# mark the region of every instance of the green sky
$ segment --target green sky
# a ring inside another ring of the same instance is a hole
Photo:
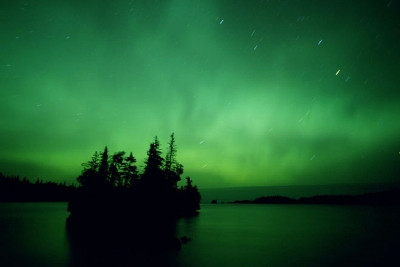
[[[242,0],[100,1],[29,1],[10,0],[0,6],[0,94],[0,169],[4,174],[25,176],[31,180],[74,181],[81,171],[81,163],[88,161],[94,152],[102,150],[107,145],[111,152],[121,151],[132,152],[142,167],[150,143],[156,134],[165,149],[170,135],[174,131],[178,149],[178,160],[184,167],[184,176],[190,176],[199,187],[208,187],[398,182],[400,172],[400,1],[358,1]]]

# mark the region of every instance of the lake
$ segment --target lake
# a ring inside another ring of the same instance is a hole
[[[398,208],[392,207],[321,206],[317,205],[273,205],[203,204],[200,214],[194,217],[181,219],[177,224],[177,236],[186,236],[192,239],[177,252],[164,252],[142,253],[133,257],[128,261],[120,262],[120,266],[242,266],[376,266],[388,265],[397,259],[398,247],[400,247],[400,213]],[[68,215],[66,208],[68,203],[0,203],[0,241],[1,247],[0,266],[80,266],[93,265],[102,261],[102,255],[95,255],[96,259],[85,259],[85,255],[77,254],[70,244],[65,228],[65,219]]]

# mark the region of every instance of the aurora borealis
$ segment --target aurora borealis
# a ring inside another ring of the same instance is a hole
[[[344,1],[235,0],[107,1],[24,1],[14,0],[3,3],[0,8],[0,78],[1,84],[0,169],[4,174],[25,176],[32,180],[37,179],[73,182],[82,170],[81,163],[88,161],[94,152],[108,147],[110,152],[131,151],[138,161],[136,166],[142,166],[150,143],[157,134],[164,152],[170,135],[174,131],[178,149],[177,158],[184,167],[184,176],[190,176],[199,187],[212,187],[397,182],[400,174],[400,1]]]

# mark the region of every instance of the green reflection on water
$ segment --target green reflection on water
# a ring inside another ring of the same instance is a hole
[[[69,255],[69,249],[65,229],[65,218],[68,216],[66,203],[0,203],[0,222],[2,231],[5,233],[1,238],[1,244],[3,244],[3,256],[0,262],[0,266],[33,266],[38,263],[41,266],[63,266],[68,261]]]
[[[219,204],[217,205],[202,205],[201,213],[194,217],[181,219],[177,226],[177,236],[187,236],[192,240],[182,246],[182,250],[176,253],[165,253],[161,252],[145,254],[125,255],[128,259],[123,266],[147,266],[151,265],[168,266],[302,266],[375,266],[388,264],[391,260],[395,260],[396,250],[400,245],[400,231],[398,227],[400,220],[399,208],[304,205],[241,205]],[[85,266],[85,260],[74,254],[65,231],[66,203],[0,203],[0,239],[1,249],[0,266]],[[98,255],[100,261],[102,255]]]
[[[201,215],[196,218],[181,220],[178,226],[181,235],[192,237],[192,241],[186,245],[180,255],[183,265],[188,264],[192,266],[335,266],[339,264],[345,266],[371,266],[389,261],[387,257],[394,257],[393,249],[400,242],[395,238],[400,236],[399,231],[394,222],[399,222],[400,215],[390,208],[325,206],[313,205],[225,205],[203,205]]]

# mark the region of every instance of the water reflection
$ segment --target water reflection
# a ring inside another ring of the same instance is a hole
[[[0,203],[0,241],[1,247],[0,262],[0,266],[66,266],[69,256],[69,244],[66,237],[65,224],[65,218],[68,214],[66,211],[66,203]]]
[[[85,230],[67,228],[67,235],[70,247],[70,266],[97,266],[106,264],[112,266],[176,266],[176,257],[180,251],[175,246],[180,246],[180,242],[176,235],[176,221],[168,223],[161,218],[151,217],[145,218],[141,217],[139,222],[114,222],[110,220],[104,221],[104,218],[89,228],[85,228]]]
[[[66,203],[0,203],[0,266],[17,266],[21,267],[36,266],[58,266],[176,266],[180,267],[229,266],[381,266],[396,260],[397,251],[400,246],[400,231],[398,227],[400,220],[400,211],[396,208],[323,206],[307,205],[220,205],[203,205],[200,216],[180,219],[170,230],[177,237],[185,236],[192,239],[183,245],[180,251],[169,251],[153,249],[137,249],[135,240],[125,235],[109,236],[97,234],[82,236],[72,236],[66,230],[65,220],[68,215],[66,211]],[[147,247],[154,248],[158,246],[157,235],[151,234],[157,225],[162,225],[162,220],[154,219],[152,223],[147,221],[152,227],[142,227],[139,232],[148,238],[142,242],[147,242]]]

